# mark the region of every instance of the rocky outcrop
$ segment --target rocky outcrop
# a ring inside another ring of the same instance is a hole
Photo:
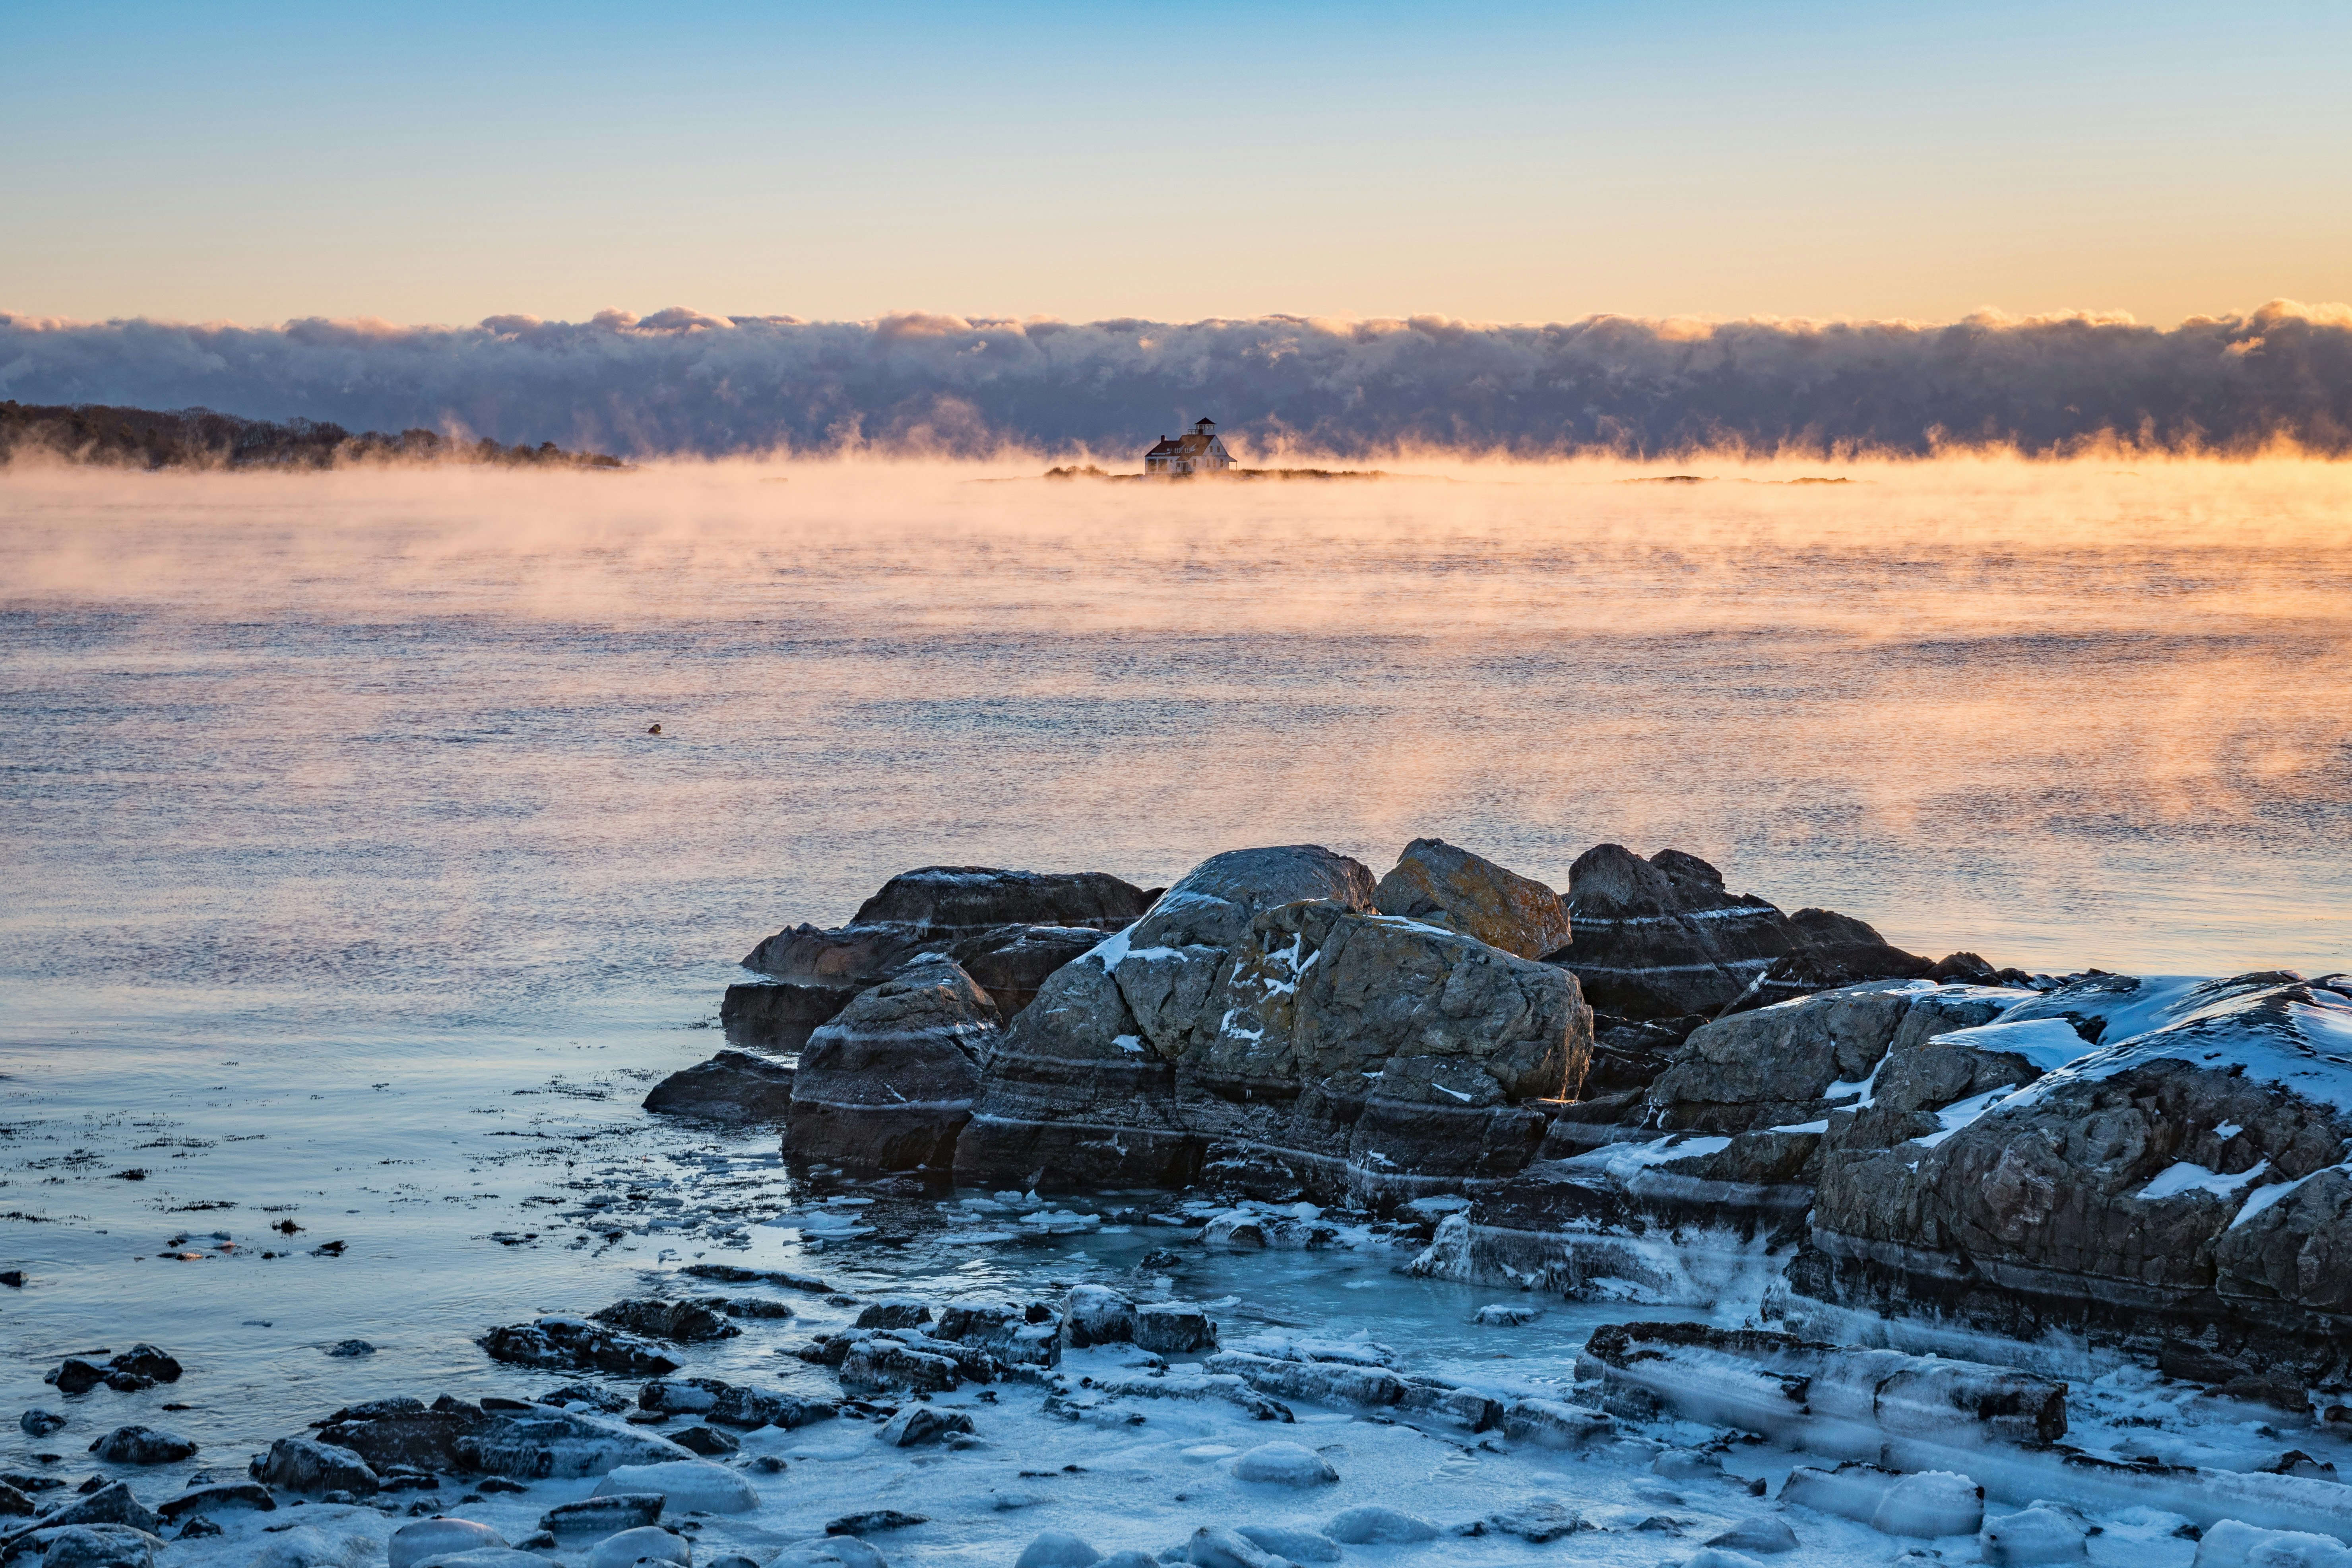
[[[1936,1127],[1879,1147],[1850,1145],[1823,1159],[1810,1251],[1790,1271],[1792,1313],[1828,1304],[1902,1314],[1936,1314],[2028,1340],[2053,1328],[2121,1340],[2157,1355],[2169,1341],[2178,1365],[2194,1349],[2215,1372],[2269,1366],[2310,1380],[2352,1372],[2352,975],[2313,980],[2273,972],[2196,984],[2097,975],[2009,1011],[1996,1024],[1940,1041],[2050,1051],[2078,1037],[2077,1057],[2021,1088],[1945,1107]]]
[[[1011,924],[1118,930],[1142,916],[1154,896],[1105,872],[1047,874],[974,867],[928,867],[896,876],[861,906],[846,927],[825,931],[805,924],[782,931],[759,944],[743,961],[745,966],[808,985],[860,987],[881,981],[920,952],[943,952],[958,942]]]
[[[1441,926],[1524,958],[1537,959],[1570,944],[1570,924],[1568,909],[1552,888],[1510,871],[1490,860],[1433,837],[1411,842],[1396,865],[1377,885],[1374,902],[1381,912]]]
[[[1211,1161],[1235,1185],[1390,1194],[1443,1182],[1498,1177],[1523,1164],[1539,1142],[1545,1120],[1532,1102],[1568,1092],[1581,1074],[1590,1041],[1589,1015],[1565,973],[1429,923],[1378,913],[1370,875],[1360,863],[1314,846],[1291,846],[1215,856],[1171,888],[1139,922],[1055,973],[991,1058],[982,1098],[956,1149],[959,1181],[983,1185],[1181,1184]]]
[[[1936,964],[1886,944],[1868,924],[1832,911],[1808,909],[1789,915],[1759,896],[1728,894],[1720,871],[1696,857],[1668,848],[1644,861],[1619,845],[1602,844],[1582,854],[1570,868],[1570,908],[1575,938],[1549,956],[1575,972],[1591,1005],[1601,1014],[1634,1019],[1718,1015],[1727,1009],[1874,979],[1927,977]]]
[[[944,1175],[951,1164],[956,1141],[981,1091],[981,1066],[999,1036],[995,1004],[952,960],[929,954],[860,995],[835,1019],[812,1034],[794,1077],[784,1151],[799,1165],[830,1164],[857,1173],[927,1169]]]
[[[1049,975],[1101,942],[1104,931],[1090,927],[1009,925],[996,928],[958,942],[949,953],[994,1001],[1003,1021],[1009,1025],[1034,998]]]
[[[729,1050],[662,1079],[645,1098],[644,1109],[656,1113],[728,1125],[782,1125],[788,1115],[794,1073],[790,1066],[740,1051]]]
[[[823,984],[772,981],[731,984],[726,989],[720,1008],[720,1023],[730,1045],[751,1050],[793,1053],[803,1047],[811,1033],[837,1015],[858,992],[859,984]]]

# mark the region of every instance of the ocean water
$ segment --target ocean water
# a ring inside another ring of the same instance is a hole
[[[2195,973],[2352,967],[2352,482],[2327,465],[1953,462],[1821,470],[1715,465],[1701,484],[1601,468],[1444,470],[1388,482],[1149,489],[925,466],[678,467],[610,476],[115,476],[19,470],[0,478],[0,1235],[28,1284],[0,1298],[9,1397],[73,1415],[53,1439],[6,1432],[7,1463],[84,1474],[88,1439],[123,1420],[175,1426],[227,1465],[352,1397],[530,1390],[558,1381],[489,1366],[474,1336],[541,1311],[586,1311],[696,1258],[821,1272],[855,1291],[1022,1292],[1125,1273],[1183,1216],[1163,1203],[1108,1194],[1068,1229],[887,1199],[850,1215],[793,1190],[770,1138],[656,1125],[635,1107],[646,1083],[717,1048],[716,1004],[742,952],[785,923],[840,921],[893,871],[932,862],[1108,870],[1151,886],[1229,847],[1315,840],[1384,868],[1412,837],[1439,834],[1564,888],[1575,856],[1601,840],[1706,855],[1737,889],[1864,916],[1900,945],[2027,966]],[[1624,1309],[1561,1306],[1504,1351],[1465,1321],[1480,1293],[1393,1275],[1408,1253],[1372,1239],[1330,1254],[1192,1258],[1168,1287],[1249,1322],[1368,1331],[1454,1372],[1506,1355],[1523,1381],[1564,1378],[1584,1331]],[[157,1342],[191,1368],[173,1387],[61,1402],[39,1379],[62,1355]],[[686,1356],[694,1370],[824,1386],[761,1331]],[[846,1316],[802,1298],[803,1329]]]

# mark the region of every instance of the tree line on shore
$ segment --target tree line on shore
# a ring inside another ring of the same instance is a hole
[[[353,463],[458,463],[490,466],[611,469],[626,467],[617,456],[563,449],[553,443],[504,445],[489,437],[463,442],[425,428],[353,433],[336,424],[299,418],[279,422],[247,418],[201,408],[163,411],[92,405],[39,405],[0,400],[0,465],[34,453],[82,465],[146,469],[264,468],[320,469]]]

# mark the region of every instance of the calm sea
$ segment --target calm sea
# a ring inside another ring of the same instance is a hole
[[[1069,1276],[1150,1239],[1115,1233],[1031,1248],[814,1249],[768,1141],[646,1127],[642,1084],[718,1047],[710,1023],[737,957],[783,923],[839,921],[893,871],[936,862],[1108,871],[1158,885],[1220,848],[1314,840],[1385,868],[1412,837],[1437,834],[1554,883],[1597,841],[1703,854],[1740,890],[1855,913],[1916,952],[1975,951],[2003,965],[2202,973],[2352,963],[2352,476],[2324,465],[1947,464],[1834,470],[1846,484],[1792,484],[1805,470],[1698,468],[1709,483],[1633,483],[1605,468],[1470,470],[1401,481],[1150,489],[917,468],[686,468],[608,476],[89,477],[20,471],[0,479],[0,1196],[6,1259],[31,1279],[0,1300],[15,1410],[60,1354],[157,1340],[192,1366],[177,1393],[115,1396],[108,1426],[176,1397],[173,1423],[235,1455],[355,1394],[492,1386],[469,1336],[539,1310],[589,1310],[682,1258],[809,1259],[851,1281],[935,1273],[965,1286]],[[1343,1299],[1366,1324],[1455,1321],[1444,1287],[1391,1285]],[[607,1240],[557,1216],[595,1191],[677,1198]],[[332,1361],[320,1347],[356,1335],[378,1353]],[[50,1442],[77,1457],[98,1415]]]

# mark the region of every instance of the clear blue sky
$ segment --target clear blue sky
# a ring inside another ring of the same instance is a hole
[[[13,5],[0,32],[0,309],[89,318],[134,314],[267,322],[311,314],[461,322],[508,310],[580,320],[601,307],[856,318],[893,310],[1076,317],[1432,313],[1498,321],[1568,320],[1591,312],[1955,317],[1974,308],[2125,310],[2156,322],[2288,298],[2352,299],[2352,6],[2342,0],[2243,0],[2238,4],[1311,5],[312,4]]]

